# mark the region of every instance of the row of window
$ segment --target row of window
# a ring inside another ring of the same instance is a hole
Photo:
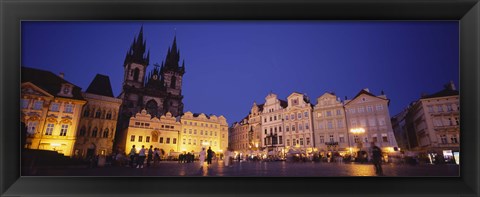
[[[27,132],[31,134],[33,134],[35,133],[37,128],[38,122],[34,121],[35,122],[29,122],[27,125]],[[48,123],[46,128],[45,131],[45,135],[52,135],[54,130],[55,124],[52,123]],[[59,135],[60,136],[66,136],[67,134],[69,125],[67,124],[63,124],[61,125],[61,129]]]
[[[353,114],[358,113],[363,113],[365,112],[365,108],[362,106],[363,107],[354,108],[350,108],[348,109],[349,113]],[[383,111],[384,108],[382,104],[378,104],[375,106],[376,110],[377,111]],[[369,105],[370,106],[366,106],[366,111],[369,112],[373,112],[373,106]]]
[[[383,133],[385,134],[381,134],[382,140],[384,142],[389,142],[387,134]],[[343,134],[340,134],[338,139],[340,143],[345,143],[345,138]],[[359,143],[361,139],[360,138],[358,135],[354,135],[353,138],[354,143]],[[329,137],[329,142],[337,142],[333,134],[331,134],[327,137]],[[372,137],[372,142],[378,142],[377,134],[373,134]],[[319,138],[320,143],[325,143],[325,139],[323,135],[322,134]],[[369,142],[369,138],[368,137],[364,137],[362,141],[362,142],[367,143]]]
[[[272,145],[283,144],[283,136],[270,136],[272,137],[268,137],[264,138],[264,145]]]
[[[379,126],[383,126],[386,125],[385,117],[376,117],[378,118],[371,117],[373,118],[368,118],[368,126],[377,126],[377,123]],[[362,126],[363,127],[367,126],[367,120],[363,118],[359,118],[358,121],[354,118],[353,118],[349,120],[352,127]]]
[[[208,135],[213,136],[217,136],[217,131],[213,132],[214,131],[206,131],[200,130],[200,131],[199,135],[203,135],[208,136]],[[191,134],[197,135],[197,130],[195,129],[193,129],[193,133],[192,133],[192,129],[188,129],[188,134]],[[187,134],[187,129],[184,129],[184,132],[182,133]],[[222,134],[222,138],[224,137]]]
[[[327,110],[329,111],[319,112],[317,113],[317,117],[319,117],[319,118],[324,116],[328,117],[332,117],[333,115],[333,111]],[[343,114],[342,115],[342,111],[341,109],[337,109],[336,111],[335,109],[335,115],[338,116],[342,116]]]
[[[109,129],[107,128],[104,129],[102,133],[101,129],[99,133],[99,129],[96,127],[95,126],[91,132],[90,137],[99,137],[108,138],[110,133],[109,134]],[[81,136],[86,136],[87,133],[86,128],[87,127],[83,126],[82,127],[80,130],[78,135]],[[113,127],[112,130],[113,132]],[[100,136],[99,134],[100,132]]]
[[[204,123],[200,123],[200,126],[203,127],[217,128],[217,125],[209,124],[205,123],[204,125]],[[188,124],[192,126],[198,126],[197,123],[198,122],[193,122],[189,121],[191,122],[187,121],[184,121],[184,125],[188,125]]]
[[[104,110],[102,114],[102,111],[98,110],[93,114],[90,114],[90,110],[89,109],[85,109],[84,112],[83,116],[86,117],[91,117],[105,119],[110,119],[114,118],[112,116],[112,112],[108,111],[110,112],[105,113],[105,111]]]
[[[42,110],[44,102],[45,101],[39,100],[35,100],[31,108],[31,109],[38,110]],[[56,112],[58,112],[60,108],[61,104],[62,103],[52,102],[50,105],[49,111]],[[73,113],[74,104],[70,104],[66,103],[64,107],[64,112],[67,113]],[[30,103],[30,99],[22,99],[21,101],[21,105],[22,109],[26,109],[28,108]]]
[[[298,126],[298,130],[301,131],[305,129],[305,130],[309,130],[309,123],[304,123],[304,127],[302,123],[299,123]],[[287,132],[290,131],[290,128],[291,128],[291,131],[296,131],[296,125],[291,125],[292,126],[288,125],[285,126]]]
[[[459,111],[459,104],[458,106],[457,104],[455,109],[452,104],[446,104],[444,105],[431,105],[427,106],[428,110],[429,113],[440,112],[446,112]]]
[[[203,146],[205,142],[206,143],[209,143],[209,145],[217,146],[217,141],[211,141],[203,140],[199,140],[200,143],[198,144],[199,146]],[[197,145],[197,141],[196,139],[188,139],[188,145]],[[187,144],[187,139],[184,138],[182,141],[182,142],[184,145]]]
[[[292,144],[291,146],[296,146],[297,144],[301,146],[303,146],[304,144],[304,138],[295,139],[295,138],[291,140]],[[305,146],[306,144],[308,147],[311,143],[310,138],[306,138],[306,142]],[[286,141],[286,145],[289,146],[290,146],[290,139],[287,139]]]
[[[459,119],[458,117],[450,118],[452,117],[447,118],[443,117],[445,118],[434,118],[433,120],[434,126],[450,126],[459,125]]]
[[[177,138],[173,138],[166,137],[168,138],[160,137],[158,140],[157,137],[155,137],[151,140],[150,136],[145,136],[145,141],[145,142],[150,143],[151,141],[153,142],[157,142],[157,139],[160,144],[170,144],[172,142],[172,144],[177,144]],[[135,143],[136,137],[135,135],[131,135],[130,141]],[[144,136],[138,136],[138,142],[143,142],[143,138]],[[170,140],[172,139],[172,141]]]
[[[329,129],[333,129],[335,128],[334,126],[335,124],[334,124],[334,120],[329,120],[325,121],[321,121],[318,123],[318,127],[321,131],[322,130],[325,128]],[[338,119],[336,120],[335,121],[336,123],[336,128],[344,128],[344,123],[342,119]]]
[[[440,135],[440,139],[442,144],[448,144],[447,136],[445,135]],[[458,140],[457,136],[453,135],[452,135],[450,139],[450,142],[455,144],[459,143]]]

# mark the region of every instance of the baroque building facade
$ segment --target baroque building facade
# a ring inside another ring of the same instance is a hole
[[[265,102],[263,106],[263,110],[261,114],[261,139],[262,139],[261,143],[262,148],[267,148],[271,154],[276,154],[280,152],[285,146],[284,141],[285,137],[284,133],[283,116],[284,110],[287,106],[287,102],[278,98],[276,94],[270,93],[265,97]]]
[[[352,100],[345,100],[345,111],[347,123],[349,130],[349,137],[354,153],[358,153],[358,151],[365,151],[367,152],[370,147],[371,142],[373,142],[382,149],[385,153],[393,152],[398,146],[393,131],[390,119],[390,116],[388,108],[389,100],[383,93],[381,95],[377,96],[373,94],[367,89],[362,89]]]
[[[169,112],[175,117],[183,115],[183,107],[184,109],[182,90],[183,76],[185,73],[185,64],[179,65],[180,57],[180,52],[177,47],[175,35],[172,46],[168,50],[165,60],[159,65],[155,65],[152,71],[147,74],[147,69],[150,59],[150,52],[146,50],[146,42],[143,37],[143,25],[138,36],[134,38],[130,48],[127,52],[123,66],[124,68],[124,76],[122,90],[119,97],[122,101],[117,127],[117,134],[115,139],[117,148],[125,149],[124,144],[126,137],[126,132],[129,125],[129,121],[132,116],[143,109],[146,109],[151,116],[159,117]]]
[[[308,97],[304,94],[294,92],[287,97],[288,105],[284,111],[284,124],[285,130],[286,148],[290,150],[291,149],[296,149],[296,150],[304,153],[309,152],[313,152],[315,147],[314,136],[314,131],[312,125],[312,106]]]
[[[76,134],[82,108],[86,101],[83,97],[81,92],[81,88],[65,80],[62,73],[58,76],[48,71],[26,67],[22,67],[21,80],[21,120],[27,127],[27,133],[26,148],[56,151],[67,156],[72,156],[74,153],[74,146],[77,134]]]
[[[345,113],[343,103],[334,93],[328,92],[317,98],[317,103],[314,107],[312,117],[313,115],[313,127],[315,131],[315,142],[316,146],[320,152],[330,152],[335,151],[344,153],[349,151],[350,146],[348,143],[348,129],[346,123]]]
[[[125,146],[128,147],[125,151],[127,155],[134,144],[138,152],[142,145],[146,148],[153,146],[153,148],[158,148],[164,152],[164,156],[176,156],[181,152],[190,152],[196,154],[202,150],[202,148],[208,149],[209,147],[220,155],[228,145],[228,125],[226,119],[222,116],[199,114],[194,114],[190,112],[186,112],[183,116],[179,116],[175,117],[169,112],[159,117],[149,115],[147,110],[143,109],[141,112],[130,118],[129,126],[127,132],[128,139],[125,142]]]
[[[108,76],[97,74],[85,92],[82,93],[83,97],[86,99],[87,103],[83,108],[78,128],[77,139],[75,145],[75,155],[84,158],[99,154],[102,155],[108,155],[112,154],[112,151],[117,121],[121,99],[115,98],[111,86],[110,81]]]

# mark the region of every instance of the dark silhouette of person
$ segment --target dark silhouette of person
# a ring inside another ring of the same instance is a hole
[[[382,153],[381,149],[372,142],[372,161],[374,165],[376,174],[379,175],[383,175],[383,172],[381,164],[382,162]]]
[[[211,164],[212,163],[213,151],[212,152],[211,147],[209,147],[207,151],[207,164]]]

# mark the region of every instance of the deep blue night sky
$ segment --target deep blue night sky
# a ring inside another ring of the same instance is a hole
[[[123,63],[125,55],[143,23],[144,35],[151,53],[149,70],[153,69],[153,64],[162,62],[176,32],[178,47],[186,65],[183,88],[185,111],[199,112],[225,116],[229,124],[239,120],[248,114],[253,102],[263,103],[266,95],[271,91],[284,100],[293,91],[306,93],[316,105],[316,98],[328,91],[333,91],[343,100],[345,96],[351,98],[364,88],[369,88],[372,93],[379,94],[382,89],[390,100],[390,115],[395,115],[411,102],[419,98],[422,92],[433,93],[442,89],[444,84],[452,79],[458,89],[459,73],[459,26],[457,21],[413,22],[382,22],[312,21],[305,22],[293,21],[276,22],[270,21],[253,21],[249,22],[233,21],[154,21],[106,22],[22,22],[22,65],[51,71],[55,73],[65,72],[65,79],[85,90],[97,73],[108,75],[112,83],[113,90],[116,97],[120,94],[123,77]]]

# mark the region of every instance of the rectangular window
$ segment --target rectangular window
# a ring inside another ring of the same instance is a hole
[[[299,126],[299,130],[303,130],[303,128],[302,124],[297,125]]]
[[[216,133],[215,131],[214,136],[217,136],[217,132]]]
[[[188,143],[190,146],[191,142],[191,139],[188,139]]]
[[[59,103],[52,103],[50,106],[50,111],[58,112],[59,110]]]
[[[329,140],[330,142],[334,142],[334,135],[329,135]]]
[[[380,105],[376,105],[376,110],[378,111],[382,111],[383,109],[383,105],[379,104]]]
[[[67,124],[63,124],[61,128],[60,135],[61,136],[66,136],[68,128],[68,125]]]
[[[143,136],[139,136],[138,138],[138,142],[142,142],[143,140]]]
[[[385,118],[384,117],[380,117],[378,120],[380,126],[384,126],[385,124]]]
[[[375,118],[369,118],[368,122],[369,126],[376,126],[376,123]]]
[[[290,129],[289,130],[290,126],[288,125],[287,124],[286,129],[287,133]]]
[[[351,122],[351,126],[354,127],[358,126],[357,125],[357,123],[356,119],[353,119],[349,122]]]
[[[373,111],[373,107],[371,106],[367,106],[367,112],[372,112]]]
[[[52,135],[54,127],[54,124],[52,123],[48,123],[47,126],[46,130],[45,135]]]
[[[29,102],[29,100],[27,99],[21,99],[22,107],[22,109],[24,109],[28,108]]]
[[[161,137],[160,138],[159,143],[163,143],[164,140],[163,139],[165,138]]]
[[[326,114],[327,117],[333,116],[332,115],[331,111],[327,111]]]
[[[73,105],[71,104],[66,104],[65,107],[65,112],[68,113],[72,113],[73,111]]]
[[[129,141],[134,142],[135,140],[135,135],[131,135],[131,140]]]
[[[301,119],[302,118],[302,114],[300,113],[298,113],[297,116],[298,119]]]
[[[284,117],[286,118],[284,119],[289,120],[289,116],[288,115]]]
[[[197,130],[195,128],[194,133],[195,134],[197,134]]]
[[[307,145],[310,145],[310,138],[306,138],[306,141]]]
[[[188,129],[184,129],[184,134],[186,134],[187,130]]]
[[[213,134],[212,130],[211,132],[210,130],[210,136],[214,135]]]
[[[170,138],[166,138],[166,143],[169,144],[170,144]]]
[[[286,140],[287,146],[290,146],[290,139],[288,139]]]
[[[283,144],[283,140],[282,136],[279,136],[279,144]]]
[[[449,112],[453,111],[452,106],[453,105],[449,104],[447,106],[447,111]]]
[[[441,138],[441,143],[443,144],[447,144],[448,142],[447,143],[447,139],[446,135],[442,135],[440,136]]]
[[[150,142],[150,136],[148,136],[147,135],[146,140],[147,143]]]
[[[196,145],[196,139],[193,140],[193,145]]]
[[[300,138],[300,145],[303,145],[303,138]]]
[[[359,137],[355,135],[354,137],[354,141],[355,143],[359,143]]]
[[[322,130],[324,129],[324,125],[323,121],[320,121],[319,124],[319,129]]]
[[[181,140],[183,141],[183,144],[186,144],[186,139]]]
[[[308,112],[304,112],[304,117],[308,118],[306,117],[308,117]]]
[[[355,109],[349,109],[350,113],[353,114],[355,113]]]
[[[37,122],[29,122],[28,124],[27,131],[28,133],[33,134],[34,134],[36,130]]]
[[[428,110],[429,113],[433,113],[434,111],[433,106],[427,106]]]
[[[333,129],[333,121],[332,120],[328,120],[327,123],[327,128],[329,129]]]
[[[388,142],[388,139],[387,134],[382,134],[382,141],[384,142]]]
[[[43,105],[43,101],[35,101],[33,109],[37,110],[41,110]]]
[[[363,107],[359,107],[358,110],[359,113],[363,113],[364,112],[364,108]]]
[[[192,134],[192,129],[189,129],[189,134]]]
[[[295,119],[295,115],[293,114],[291,114],[291,119],[294,120]]]
[[[438,105],[437,108],[438,113],[439,112],[443,112],[443,106],[442,105]]]
[[[337,128],[343,128],[343,120],[339,119],[337,121]]]
[[[344,135],[342,134],[340,134],[339,137],[339,141],[340,143],[344,143],[345,141]]]
[[[341,112],[341,110],[339,109],[336,110],[336,115],[338,116],[342,115]]]
[[[372,141],[376,143],[378,140],[376,136],[373,136],[372,139]]]
[[[295,131],[295,125],[292,125],[292,131]]]
[[[308,130],[309,130],[309,124],[307,123],[305,123],[305,129]]]
[[[453,135],[451,138],[452,143],[454,143],[454,144],[458,143],[458,140],[456,136],[457,135]]]
[[[324,143],[324,136],[320,136],[320,143]]]

